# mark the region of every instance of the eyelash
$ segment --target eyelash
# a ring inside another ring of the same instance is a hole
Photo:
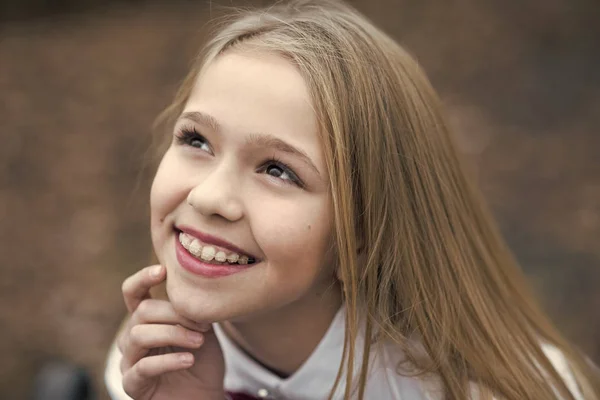
[[[280,169],[291,178],[288,180],[274,177],[286,184],[295,185],[301,188],[305,188],[305,185],[295,172],[285,163],[274,156],[266,160],[258,170],[258,172],[266,172],[269,166],[274,166]],[[176,136],[176,140],[179,145],[187,146],[198,149],[200,148],[192,145],[193,142],[198,140],[208,144],[208,141],[193,127],[183,127]]]
[[[289,181],[280,178],[274,177],[274,178],[278,179],[286,184],[290,184],[295,185],[301,188],[305,188],[305,184],[303,182],[288,165],[277,158],[277,157],[273,156],[271,158],[267,159],[259,169],[260,172],[266,172],[269,166],[274,166],[280,169],[290,177]]]
[[[193,146],[192,144],[194,140],[200,140],[207,144],[207,140],[194,128],[187,127],[183,127],[180,131],[180,133],[176,135],[176,140],[179,145],[184,145],[195,148],[199,148],[197,146]]]

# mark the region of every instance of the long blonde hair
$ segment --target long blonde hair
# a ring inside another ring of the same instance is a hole
[[[586,399],[598,399],[599,385],[586,361],[562,338],[535,303],[521,273],[476,190],[466,177],[439,107],[439,99],[419,66],[401,47],[351,7],[334,1],[294,1],[255,11],[245,11],[226,21],[205,47],[161,121],[171,121],[180,114],[196,79],[210,61],[228,49],[275,52],[291,61],[305,78],[320,125],[324,152],[328,166],[340,276],[344,284],[347,327],[343,360],[332,394],[340,384],[343,370],[352,371],[356,361],[354,345],[360,328],[359,319],[366,322],[366,337],[396,343],[406,354],[411,365],[420,373],[437,375],[447,399],[469,399],[469,383],[477,384],[481,392],[512,400],[531,399],[544,400],[557,397],[553,389],[564,399],[574,398],[540,347],[541,341],[557,347],[565,356]],[[363,399],[372,340],[365,340],[357,378],[350,372],[345,378],[345,398],[350,398],[357,379],[358,397]],[[414,350],[413,338],[418,337],[427,357]]]

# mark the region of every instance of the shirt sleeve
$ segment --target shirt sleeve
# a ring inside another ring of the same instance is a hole
[[[132,400],[132,398],[125,393],[122,384],[122,375],[120,369],[120,364],[122,357],[122,355],[114,341],[109,351],[109,352],[106,364],[104,378],[105,384],[109,395],[112,400]]]
[[[571,393],[576,400],[585,400],[580,390],[567,359],[561,350],[554,346],[547,344],[543,344],[542,349],[548,359],[561,377]]]
[[[397,369],[390,366],[397,366],[400,358],[395,356],[397,352],[393,346],[383,351],[384,359],[377,361],[372,375],[367,383],[367,398],[390,399],[441,400],[444,396],[443,386],[438,376],[433,375],[417,377],[399,374]],[[560,349],[555,346],[545,343],[540,343],[542,350],[563,381],[575,400],[585,400],[569,364],[568,359]],[[473,382],[469,386],[472,400],[477,400],[481,398],[480,386]],[[557,400],[561,398],[556,390]]]

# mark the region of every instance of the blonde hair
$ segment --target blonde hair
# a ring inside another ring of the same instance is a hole
[[[541,341],[555,346],[564,353],[587,399],[598,399],[599,385],[588,364],[558,333],[535,303],[522,275],[478,194],[465,175],[440,109],[439,99],[419,66],[400,46],[348,5],[332,1],[295,1],[256,11],[245,11],[225,23],[205,47],[161,121],[171,121],[181,113],[196,79],[213,59],[229,49],[274,52],[290,60],[305,78],[320,125],[323,148],[329,173],[331,196],[334,208],[334,230],[339,261],[339,275],[344,284],[347,327],[343,360],[331,396],[342,381],[343,371],[352,371],[356,361],[354,344],[366,321],[366,337],[394,343],[404,351],[411,365],[422,375],[433,373],[438,376],[447,399],[469,399],[469,383],[477,384],[482,392],[510,400],[556,398],[554,390],[564,399],[574,398],[540,347]],[[358,397],[363,399],[372,340],[365,340],[359,375],[346,374],[345,398],[351,398],[354,379],[358,379]],[[412,342],[416,336],[427,356],[422,358]]]

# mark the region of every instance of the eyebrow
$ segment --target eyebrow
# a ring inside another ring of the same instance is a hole
[[[220,125],[216,119],[210,115],[200,112],[194,111],[196,112],[183,112],[179,119],[188,119],[193,121],[199,124],[207,126],[217,133],[221,130]]]
[[[310,168],[321,178],[319,171],[310,158],[303,150],[299,149],[284,141],[270,134],[258,133],[252,133],[246,139],[246,145],[270,148],[293,155],[297,157]],[[192,112],[186,112],[181,115],[180,119],[188,119],[201,125],[204,125],[216,132],[220,131],[221,127],[217,120],[212,116],[208,114],[196,111]]]

